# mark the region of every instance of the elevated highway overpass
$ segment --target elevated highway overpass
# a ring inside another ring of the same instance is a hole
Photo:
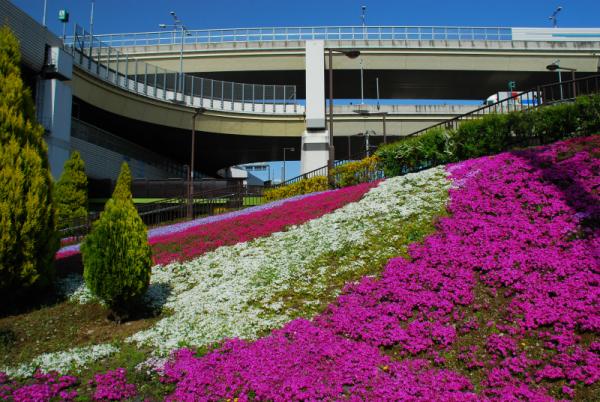
[[[368,97],[375,98],[375,77],[379,78],[381,84],[380,93],[381,98],[466,99],[482,99],[506,86],[507,81],[516,81],[520,88],[526,89],[553,80],[545,67],[557,59],[582,74],[598,72],[600,56],[600,29],[475,28],[444,27],[305,27],[301,28],[265,28],[191,31],[182,38],[181,32],[157,32],[102,35],[97,37],[99,44],[116,47],[122,54],[171,71],[179,71],[179,57],[183,54],[183,70],[187,73],[215,79],[271,84],[297,85],[297,98],[304,98],[305,40],[324,39],[326,48],[359,49],[362,55],[353,61],[337,53],[334,58],[334,81],[345,83],[334,87],[335,98],[360,98],[360,66],[365,70],[365,91]]]
[[[179,32],[103,35],[92,38],[80,29],[64,52],[62,42],[7,0],[0,0],[0,16],[17,34],[22,43],[23,61],[32,74],[41,122],[46,126],[53,173],[58,176],[65,158],[72,146],[70,132],[71,98],[74,117],[184,163],[188,160],[191,117],[196,108],[207,109],[196,124],[199,135],[196,164],[208,171],[239,163],[280,159],[281,148],[298,145],[305,128],[306,64],[305,49],[307,41],[322,40],[325,47],[361,50],[362,57],[353,61],[337,55],[333,63],[336,98],[359,98],[361,62],[365,73],[365,96],[374,98],[376,76],[381,80],[381,98],[482,99],[506,86],[506,81],[515,80],[521,89],[556,80],[544,67],[560,57],[562,65],[577,69],[578,74],[597,72],[600,49],[600,29],[559,29],[555,30],[503,28],[409,27],[341,27],[271,28],[195,31],[183,36]],[[467,111],[459,106],[403,107],[386,109],[388,135],[403,135]],[[363,142],[356,134],[367,130],[382,133],[382,117],[358,115],[350,108],[336,108],[334,145],[343,158],[347,140],[353,148]],[[179,57],[183,49],[183,76],[178,75]],[[65,61],[71,59],[72,72],[64,73]]]

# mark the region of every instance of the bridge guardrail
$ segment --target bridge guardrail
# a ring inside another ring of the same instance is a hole
[[[179,104],[191,107],[247,113],[292,114],[299,114],[303,112],[303,108],[297,104],[296,87],[291,85],[270,85],[248,84],[214,80],[167,70],[138,60],[101,41],[95,36],[90,36],[83,28],[76,26],[74,39],[70,46],[65,47],[73,54],[75,64],[98,78],[131,92],[160,100]]]
[[[182,39],[184,44],[207,44],[237,42],[299,41],[318,39],[346,41],[363,40],[446,40],[471,41],[475,40],[496,41],[512,41],[512,28],[502,27],[459,27],[437,26],[313,26],[311,27],[276,27],[242,28],[199,30],[186,30],[184,35],[180,30],[94,35],[98,38],[113,47],[164,45],[181,45]]]

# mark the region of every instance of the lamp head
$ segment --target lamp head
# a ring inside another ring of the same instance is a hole
[[[159,24],[159,28],[163,28],[162,29],[166,28],[166,24]]]
[[[355,59],[361,55],[360,51],[356,50],[349,50],[351,51],[347,51],[343,52],[347,57],[351,59]]]
[[[546,66],[546,69],[550,71],[555,71],[559,69],[561,67],[555,62]]]

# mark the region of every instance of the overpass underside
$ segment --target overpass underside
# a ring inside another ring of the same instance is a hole
[[[212,176],[219,169],[239,164],[255,162],[278,161],[283,160],[283,148],[295,148],[294,152],[286,151],[286,160],[299,160],[303,122],[298,123],[298,133],[259,135],[212,132],[203,128],[203,118],[211,119],[211,116],[200,116],[197,120],[198,129],[196,133],[195,165],[199,171]],[[182,165],[189,164],[191,151],[191,116],[186,121],[189,126],[176,127],[127,117],[121,112],[111,112],[91,104],[79,98],[73,98],[73,117],[161,155]],[[368,131],[372,134],[369,139],[370,146],[376,146],[383,142],[383,122],[380,116],[363,117],[353,112],[353,108],[350,106],[341,108],[335,118],[336,135],[334,141],[336,152],[336,159],[346,159],[365,151],[366,139],[361,134]],[[386,130],[389,141],[472,109],[473,108],[458,106],[420,107],[408,106],[401,108],[389,107],[396,114],[386,117]],[[412,114],[405,112],[409,109]]]
[[[510,71],[434,70],[363,70],[364,88],[364,98],[369,99],[377,99],[377,78],[379,82],[379,98],[384,99],[439,99],[482,100],[499,91],[507,90],[508,82],[513,81],[517,83],[517,89],[526,90],[557,80],[557,74],[546,71]],[[196,74],[201,77],[227,81],[243,81],[274,85],[296,85],[298,99],[305,99],[305,74],[304,70],[288,71],[275,71],[226,72],[209,72]],[[333,72],[334,82],[334,99],[361,99],[361,70],[337,70]],[[570,79],[571,75],[564,72],[564,79]],[[328,75],[326,75],[326,87],[329,88]],[[584,76],[590,73],[577,73],[577,76]]]

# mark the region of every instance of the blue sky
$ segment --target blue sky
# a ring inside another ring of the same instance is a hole
[[[396,0],[305,0],[301,1],[279,0],[228,0],[222,1],[188,0],[95,0],[95,33],[156,31],[159,23],[170,23],[169,11],[174,10],[190,29],[273,26],[360,25],[361,5],[367,5],[367,25],[419,25],[533,27],[550,27],[548,17],[558,5],[563,5],[563,10],[559,15],[559,24],[563,27],[599,27],[600,0],[481,0],[477,1],[439,0],[402,1]],[[55,33],[62,33],[62,28],[57,19],[58,10],[62,8],[69,10],[72,22],[88,27],[91,0],[48,0],[47,24]],[[44,0],[11,0],[35,18],[41,22]],[[73,32],[71,27],[66,32]]]

